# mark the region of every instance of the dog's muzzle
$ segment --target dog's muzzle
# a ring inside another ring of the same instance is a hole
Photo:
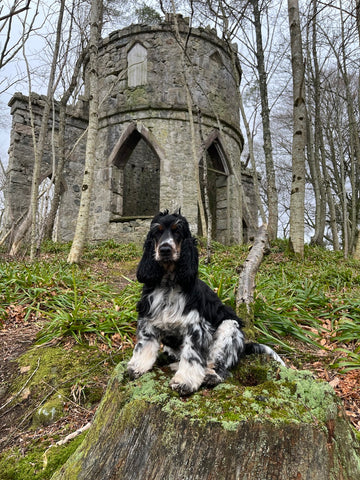
[[[158,248],[158,260],[165,262],[169,262],[174,260],[174,252],[173,248],[171,244],[167,242],[161,244]]]

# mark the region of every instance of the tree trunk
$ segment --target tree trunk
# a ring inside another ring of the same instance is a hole
[[[80,446],[58,472],[53,475],[52,480],[196,480],[293,480],[300,479],[333,480],[353,480],[360,477],[359,446],[337,398],[328,383],[314,381],[309,373],[279,368],[258,359],[247,360],[235,370],[232,379],[212,390],[200,391],[185,399],[181,399],[167,386],[171,375],[167,368],[157,368],[133,382],[129,382],[125,374],[126,364],[122,363],[117,366],[91,428]]]
[[[98,109],[99,103],[98,80],[98,47],[100,39],[102,26],[102,0],[92,0],[91,3],[89,52],[90,56],[89,63],[89,89],[90,93],[89,110],[89,119],[86,148],[84,173],[83,180],[80,204],[74,237],[71,249],[68,258],[68,263],[80,263],[82,252],[85,244],[88,227],[91,197],[93,190],[98,124]]]
[[[242,266],[241,272],[239,276],[239,284],[237,292],[236,305],[237,314],[242,318],[245,324],[245,329],[248,336],[252,336],[251,332],[254,320],[254,303],[255,277],[264,256],[269,247],[267,229],[266,225],[262,225],[259,230],[247,259]]]
[[[194,169],[195,180],[197,187],[197,197],[200,220],[203,235],[208,233],[207,222],[205,208],[202,197],[199,170],[199,159],[198,157],[199,145],[197,145],[197,139],[195,131],[195,126],[193,114],[194,105],[188,79],[190,78],[189,71],[189,64],[186,53],[187,42],[182,39],[179,29],[178,18],[176,12],[176,8],[173,0],[171,3],[172,4],[174,27],[174,34],[180,50],[179,51],[183,70],[182,73],[183,85],[185,92],[190,130],[191,150]]]
[[[360,235],[358,235],[358,225],[360,212],[358,199],[360,188],[360,141],[358,127],[358,122],[356,118],[356,109],[351,91],[349,74],[348,73],[348,67],[349,59],[346,50],[346,45],[344,27],[345,19],[344,21],[342,2],[340,2],[341,35],[342,39],[341,46],[342,66],[340,58],[338,58],[339,68],[343,78],[344,82],[346,97],[346,104],[348,115],[350,136],[351,158],[351,178],[352,192],[350,216],[351,220],[351,228],[349,242],[350,246],[350,250],[354,255],[355,258],[359,258],[360,244]]]
[[[255,158],[253,136],[250,130],[250,127],[247,118],[243,102],[243,98],[241,93],[239,93],[239,97],[240,111],[243,122],[245,127],[248,143],[249,153],[254,184],[254,191],[258,209],[260,213],[261,220],[264,224],[266,222],[266,218],[264,208],[261,199],[259,185],[258,177]]]
[[[270,112],[268,98],[267,76],[265,68],[265,63],[261,27],[261,18],[258,0],[252,0],[253,8],[254,22],[256,37],[256,50],[257,66],[259,77],[259,85],[261,101],[261,112],[263,132],[264,149],[266,169],[267,190],[268,208],[268,231],[270,242],[277,238],[278,218],[278,196],[275,178],[275,170],[273,158],[272,143],[270,124]]]
[[[35,126],[32,120],[32,130],[34,154],[34,164],[32,178],[32,184],[31,188],[29,213],[19,225],[15,233],[13,242],[11,247],[10,254],[15,255],[18,251],[27,232],[31,226],[31,245],[30,258],[33,260],[35,256],[36,250],[37,211],[39,187],[41,171],[41,163],[44,152],[48,128],[48,124],[54,93],[56,87],[55,82],[55,77],[60,47],[60,42],[62,31],[63,19],[65,7],[65,0],[61,0],[60,5],[59,16],[57,21],[56,38],[49,79],[45,104],[43,109],[40,130],[37,142],[35,132]],[[31,91],[29,91],[29,109],[31,114],[32,109],[31,98]],[[30,72],[26,57],[25,60],[27,66],[29,79],[30,79]]]
[[[304,253],[304,212],[305,190],[305,157],[306,135],[306,114],[304,88],[304,65],[302,51],[302,43],[298,0],[288,0],[288,7],[291,47],[291,55],[293,79],[293,124],[292,165],[292,179],[290,209],[290,241],[293,252],[303,257]]]
[[[310,244],[324,246],[324,235],[326,223],[326,193],[320,167],[320,158],[323,159],[321,144],[323,144],[322,137],[321,94],[321,80],[317,49],[318,42],[317,37],[317,27],[318,23],[317,14],[317,10],[318,0],[312,0],[313,5],[311,26],[312,32],[312,49],[308,48],[308,58],[312,60],[312,64],[308,61],[308,68],[311,72],[310,75],[308,91],[310,95],[313,92],[314,105],[313,122],[314,133],[311,129],[309,110],[307,114],[308,154],[308,159],[315,196],[315,218],[314,233]]]
[[[50,240],[52,237],[56,215],[59,207],[63,188],[61,181],[67,158],[66,157],[65,139],[66,119],[66,107],[70,98],[78,84],[78,80],[81,68],[88,53],[88,48],[84,48],[81,52],[76,62],[70,83],[67,89],[61,97],[59,108],[59,123],[58,142],[59,158],[56,166],[56,170],[53,174],[55,178],[54,190],[54,194],[49,214],[45,225],[43,238]]]

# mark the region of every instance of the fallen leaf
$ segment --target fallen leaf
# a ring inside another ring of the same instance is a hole
[[[31,369],[31,368],[30,364],[29,366],[23,366],[20,368],[20,372],[21,374],[26,373]]]
[[[29,397],[31,393],[30,388],[28,388],[28,387],[24,389],[21,396],[22,400],[27,400]]]
[[[335,388],[339,385],[340,381],[340,378],[339,377],[335,377],[334,379],[329,382],[329,386],[330,385],[334,388]]]

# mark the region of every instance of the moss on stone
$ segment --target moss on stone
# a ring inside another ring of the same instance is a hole
[[[47,426],[61,418],[63,415],[63,410],[65,399],[64,395],[60,393],[56,393],[51,399],[38,408],[34,414],[32,421],[32,425],[34,428],[38,428],[42,426]]]
[[[71,388],[77,384],[81,390],[81,402],[90,407],[99,402],[103,394],[103,386],[113,368],[109,356],[96,348],[77,345],[69,350],[60,345],[43,347],[34,346],[17,359],[20,372],[16,378],[8,380],[11,382],[10,393],[14,396],[10,406],[23,402],[23,408],[33,412],[31,422],[31,428],[35,429],[49,424],[64,416],[64,404],[71,396]],[[80,436],[63,446],[53,446],[48,450],[50,443],[45,435],[41,443],[26,444],[26,448],[20,455],[17,447],[5,449],[0,456],[0,480],[10,480],[49,479],[54,471],[58,469],[76,449],[85,435]],[[112,361],[122,360],[127,356],[122,353],[112,357]],[[29,393],[26,398],[20,395],[25,384]],[[44,454],[48,460],[47,467],[44,467]],[[100,379],[97,384],[94,379],[95,375]]]
[[[147,92],[145,88],[141,86],[137,86],[139,87],[132,88],[128,88],[125,92],[127,105],[130,107],[138,106],[143,104],[148,103],[148,96]]]
[[[54,391],[54,395],[59,394],[69,395],[71,386],[78,383],[82,390],[83,394],[83,401],[89,404],[92,397],[91,402],[96,403],[101,399],[102,392],[96,386],[96,392],[93,391],[93,376],[103,374],[107,369],[103,367],[102,363],[108,358],[106,354],[102,353],[96,348],[77,345],[74,348],[67,350],[62,346],[40,347],[33,347],[17,359],[20,370],[25,367],[26,373],[20,374],[13,382],[11,388],[11,393],[18,393],[26,382],[30,392],[30,398],[39,398],[50,393],[52,388]],[[125,358],[122,354],[118,359]]]

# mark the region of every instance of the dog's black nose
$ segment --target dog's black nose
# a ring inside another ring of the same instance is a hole
[[[170,256],[172,252],[172,249],[170,245],[166,243],[164,244],[162,244],[159,248],[160,255],[166,257],[166,256]]]

